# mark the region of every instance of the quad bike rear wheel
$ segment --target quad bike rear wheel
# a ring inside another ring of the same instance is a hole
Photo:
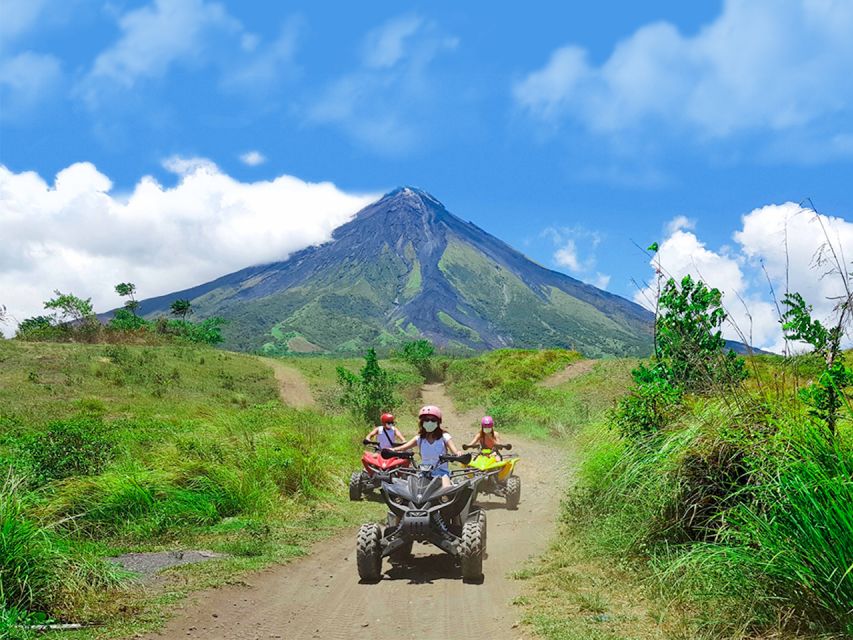
[[[460,551],[462,578],[464,582],[480,582],[484,578],[482,569],[484,546],[484,532],[479,517],[467,520],[463,527],[460,545]]]
[[[521,478],[517,476],[510,476],[507,480],[505,492],[506,501],[506,505],[509,510],[517,510],[521,496]]]
[[[352,472],[349,483],[349,497],[351,501],[361,501],[362,495],[361,472]]]
[[[379,525],[374,523],[368,523],[361,526],[357,536],[356,555],[358,574],[363,582],[378,582],[381,578],[382,557],[381,538],[381,529]]]

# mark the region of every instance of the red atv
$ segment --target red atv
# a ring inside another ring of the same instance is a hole
[[[351,501],[360,501],[365,493],[372,492],[380,487],[383,481],[387,483],[397,470],[411,467],[411,458],[393,457],[386,459],[381,456],[381,449],[378,442],[365,439],[362,443],[373,447],[373,451],[364,451],[361,461],[365,470],[352,472],[349,484],[349,496]]]

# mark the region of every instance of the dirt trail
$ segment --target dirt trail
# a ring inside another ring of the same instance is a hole
[[[200,593],[189,599],[162,632],[149,637],[175,639],[197,638],[238,640],[275,638],[370,639],[483,637],[497,640],[521,638],[524,634],[516,624],[520,612],[510,603],[520,592],[522,584],[509,578],[509,573],[522,567],[527,559],[544,551],[554,531],[561,490],[566,481],[564,456],[560,451],[537,442],[511,438],[521,457],[518,474],[523,478],[522,500],[518,511],[506,511],[502,499],[487,496],[481,501],[488,513],[489,549],[484,565],[485,580],[481,585],[464,584],[452,559],[431,546],[415,545],[413,562],[393,567],[385,560],[383,579],[377,584],[359,584],[355,562],[355,531],[351,530],[316,545],[309,556],[287,565],[274,567],[248,578],[248,586],[229,586]],[[478,415],[456,413],[442,385],[426,385],[423,390],[423,401],[441,406],[446,424],[459,443],[469,436]]]
[[[598,361],[591,359],[586,359],[573,362],[563,369],[542,380],[539,385],[543,387],[550,388],[555,387],[587,373],[591,371]]]
[[[298,408],[315,407],[315,401],[309,386],[301,372],[294,368],[288,366],[276,359],[260,357],[261,361],[273,369],[275,377],[279,385],[279,394],[282,401],[286,405]]]

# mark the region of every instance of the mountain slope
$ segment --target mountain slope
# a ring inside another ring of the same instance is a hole
[[[404,340],[422,335],[452,349],[477,350],[509,346],[520,347],[564,346],[577,349],[590,356],[647,354],[651,347],[651,315],[640,306],[562,274],[544,268],[481,229],[454,216],[435,198],[420,190],[404,186],[359,212],[352,220],[335,231],[331,242],[295,253],[286,261],[250,267],[188,290],[143,301],[140,308],[146,316],[164,312],[175,298],[189,298],[198,316],[221,315],[230,321],[224,333],[228,347],[247,350],[359,352],[369,346],[392,347]]]

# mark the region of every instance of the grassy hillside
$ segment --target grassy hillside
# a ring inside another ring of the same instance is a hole
[[[130,550],[205,549],[228,555],[226,560],[181,569],[182,580],[169,589],[172,596],[302,552],[302,545],[330,527],[362,518],[372,505],[352,505],[340,499],[344,478],[359,459],[362,429],[331,400],[334,367],[341,364],[357,369],[357,361],[294,361],[329,398],[326,408],[299,411],[281,405],[271,370],[256,358],[207,348],[53,344],[0,341],[0,468],[11,470],[0,479],[0,612],[0,628],[17,611],[42,612],[63,620],[94,622],[109,620],[117,633],[152,618],[157,606],[103,557]],[[407,364],[395,363],[401,393],[411,395],[422,380]]]

